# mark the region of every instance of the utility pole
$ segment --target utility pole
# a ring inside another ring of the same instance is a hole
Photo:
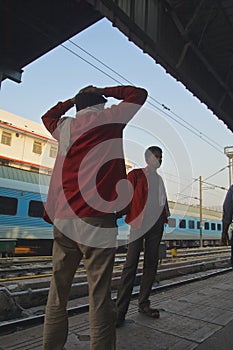
[[[199,188],[200,194],[199,198],[200,202],[199,204],[200,212],[200,228],[199,226],[200,230],[200,246],[202,249],[203,245],[202,230],[203,221],[202,216],[202,176],[199,176]]]
[[[224,154],[226,154],[229,160],[229,187],[230,187],[232,183],[233,167],[233,146],[228,146],[224,147]]]

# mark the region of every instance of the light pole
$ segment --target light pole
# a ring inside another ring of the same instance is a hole
[[[218,188],[222,190],[226,190],[227,191],[228,189],[222,186],[220,186],[213,184],[208,183],[204,180],[203,182],[202,177],[203,176],[199,176],[199,197],[196,197],[184,196],[184,198],[191,198],[195,199],[199,201],[199,222],[200,222],[199,226],[199,230],[200,236],[199,234],[200,242],[200,248],[204,247],[203,246],[203,223],[205,222],[205,218],[203,221],[203,190],[212,189]],[[212,187],[203,187],[203,183],[207,185],[209,185]],[[181,195],[183,193],[177,193],[177,195]],[[198,178],[196,178],[195,181],[198,181]],[[233,152],[232,155],[233,156]],[[233,157],[232,158],[233,161]],[[233,146],[232,147],[233,149]]]
[[[203,246],[203,231],[202,233],[203,225],[203,209],[202,192],[203,188],[202,187],[202,176],[199,176],[199,197],[188,197],[194,199],[199,200],[199,223],[200,241],[200,248],[204,247]],[[197,181],[198,179],[194,180]]]
[[[228,146],[224,147],[224,154],[226,154],[229,160],[229,187],[231,186],[232,182],[233,166],[233,146]]]
[[[199,205],[200,225],[199,230],[200,228],[200,246],[202,249],[203,245],[202,228],[203,223],[202,212],[202,176],[199,176],[199,193],[200,191],[199,196],[200,196],[199,199]]]

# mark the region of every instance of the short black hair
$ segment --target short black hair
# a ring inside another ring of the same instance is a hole
[[[100,104],[103,104],[107,102],[107,98],[106,100],[102,95],[94,94],[96,93],[82,92],[84,93],[80,93],[75,96],[75,100],[76,110],[78,111],[84,109],[84,108]]]
[[[156,146],[150,146],[150,147],[146,149],[145,154],[145,159],[149,159],[148,158],[151,153],[154,154],[156,152],[160,152],[162,155],[162,149],[160,147]]]

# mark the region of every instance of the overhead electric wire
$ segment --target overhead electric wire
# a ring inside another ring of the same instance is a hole
[[[227,190],[225,187],[221,186],[211,183],[206,182],[206,180],[207,180],[212,177],[216,175],[222,171],[229,167],[229,165],[228,165],[223,168],[222,168],[216,172],[212,174],[203,180],[201,181],[204,183],[215,187],[220,189]],[[199,181],[199,178],[195,178],[191,183],[182,189],[180,194],[185,191],[188,187],[192,186],[195,182]]]
[[[83,48],[79,45],[74,42],[70,39],[68,41],[82,51],[95,60],[99,63],[103,65],[104,67],[108,69],[112,72],[117,75],[121,78],[127,82],[131,85],[134,86],[134,84],[129,80],[113,69],[102,61],[100,60],[89,52]],[[121,83],[120,83],[121,85],[123,84]]]
[[[197,133],[190,128],[185,125],[181,122],[177,120],[166,112],[160,108],[156,106],[152,103],[150,102],[146,102],[151,105],[158,110],[177,123],[192,133],[196,136],[200,138],[205,142],[215,149],[217,151],[222,154],[223,152],[214,145],[208,141],[204,139]]]
[[[224,167],[219,170],[213,174],[204,179],[203,182],[216,175],[221,172],[227,168],[229,168],[229,165],[228,165]]]
[[[217,151],[222,153],[222,146],[217,143],[216,140],[212,140],[209,136],[205,134],[191,124],[174,112],[169,108],[157,100],[153,97],[149,95],[148,96],[149,98],[156,103],[160,105],[163,109],[159,108],[152,103],[148,101],[146,102],[179,124],[184,127],[195,135],[200,138],[205,142],[207,142],[210,146],[214,147]],[[106,68],[128,83],[134,86],[134,83],[129,80],[108,65],[104,63],[104,62],[93,55],[88,51],[83,48],[72,40],[68,40],[70,43],[101,64]],[[121,85],[123,84],[121,82],[110,75],[85,59],[81,56],[77,54],[77,56],[81,59],[83,59],[86,63],[91,64],[91,66],[97,69],[115,81]],[[188,127],[182,124],[184,123],[179,122],[173,117],[163,110],[164,109],[165,109],[175,116],[177,118],[181,120],[189,126],[190,127]],[[73,50],[68,49],[67,47],[62,44],[61,46],[62,46],[70,51],[75,54]],[[209,142],[203,138],[204,137],[210,141],[211,142]],[[216,146],[217,145],[220,149],[221,147],[221,152]],[[193,129],[197,131],[195,133]],[[191,127],[192,129],[188,128]]]
[[[216,141],[211,140],[209,137],[196,128],[179,116],[170,110],[170,108],[166,107],[166,106],[155,99],[153,97],[149,96],[149,97],[165,109],[168,110],[178,118],[190,126],[191,126],[192,129],[188,128],[188,127],[183,124],[172,117],[156,106],[149,102],[147,102],[160,111],[179,124],[184,127],[195,135],[200,138],[205,142],[207,143],[217,151],[223,153],[218,149],[216,147]],[[35,29],[47,38],[52,39],[52,34],[56,34],[56,30],[53,27],[49,26],[49,32],[46,32],[41,29],[42,28],[35,24],[38,23],[38,18],[34,18],[31,14],[30,18],[34,20],[34,22],[30,22],[31,27]],[[61,44],[62,47],[82,60],[93,67],[113,80],[119,84],[122,85],[122,83],[118,80],[114,78],[109,74],[107,73],[79,55],[75,52],[63,44]],[[90,53],[82,48],[71,40],[69,39],[68,41],[77,47],[97,61],[116,74],[129,83],[133,85],[135,85],[117,72]],[[204,139],[198,134],[191,130],[195,129],[201,134],[212,142],[214,142],[214,145],[210,143]],[[24,19],[19,16],[15,16],[20,20],[24,21],[22,20]],[[11,11],[7,8],[6,6],[6,10]],[[217,146],[221,147],[220,145]]]
[[[154,101],[162,107],[167,110],[188,125],[188,127],[181,122],[173,117],[167,112],[155,105],[151,102],[147,101],[148,105],[149,104],[183,127],[185,128],[196,136],[200,138],[216,150],[222,154],[222,151],[211,143],[214,142],[220,147],[217,143],[199,130],[172,111],[167,107],[149,95],[148,97],[153,101]],[[90,53],[86,50],[82,48],[71,40],[68,41],[94,59],[112,72],[131,85],[136,86],[132,82],[124,77],[119,73],[97,58]],[[62,44],[61,46],[82,60],[86,63],[90,65],[116,82],[121,85],[123,85],[121,81],[118,80],[108,73],[86,59],[79,55],[71,49]],[[181,192],[183,192],[188,188],[194,184],[199,179],[194,179],[191,184],[187,185]],[[216,188],[224,189],[226,188],[216,185],[210,184]],[[219,172],[225,169],[226,167],[224,168],[207,178],[207,179],[213,176]],[[168,180],[167,181],[174,182],[176,181]],[[183,195],[180,192],[179,195]],[[196,130],[197,132],[193,131]],[[205,137],[206,139],[202,138]]]
[[[172,117],[167,113],[150,102],[147,102],[155,108],[160,111],[168,117],[172,119],[179,124],[207,143],[217,151],[223,153],[218,149],[214,146],[217,145],[221,148],[223,147],[217,143],[199,130],[192,125],[181,117],[172,111],[168,107],[161,103],[157,100],[150,96],[147,96],[151,99],[162,107],[162,108],[167,110],[192,128],[191,129],[186,126]],[[62,47],[83,61],[110,78],[119,84],[123,85],[120,81],[116,79],[84,58],[63,44],[61,44]],[[67,40],[74,45],[101,64],[112,72],[120,77],[124,80],[132,85],[135,85],[127,79],[100,60],[86,50],[82,48],[71,40]],[[48,38],[52,39],[52,35],[45,32],[38,26],[34,24],[30,23],[30,25],[43,35]],[[191,183],[184,188],[183,191],[189,187],[199,179],[194,179]],[[215,175],[229,166],[226,166],[216,173],[206,178],[205,180]],[[202,135],[209,140],[215,144],[215,145],[212,144],[203,138]],[[195,133],[192,129],[195,129],[199,134]],[[50,26],[50,33],[53,32],[52,28]],[[21,20],[23,19],[17,16],[15,16]],[[53,33],[56,34],[56,31]]]
[[[217,185],[212,183],[209,183],[205,181],[203,181],[201,182],[210,186],[214,186],[214,188],[223,189],[221,190],[226,190],[227,192],[228,189],[226,187]]]
[[[119,84],[122,85],[122,83],[104,71],[81,56],[79,55],[71,49],[67,47],[63,44],[59,45],[61,46],[65,49],[79,58],[99,71],[107,76]]]

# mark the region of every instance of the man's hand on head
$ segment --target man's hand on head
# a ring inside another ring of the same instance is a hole
[[[80,90],[78,94],[85,93],[92,93],[96,94],[101,95],[103,94],[103,90],[102,88],[98,88],[91,85],[90,85],[86,87],[85,87]]]
[[[76,96],[81,94],[84,93],[92,93],[98,95],[104,95],[104,89],[102,88],[98,88],[91,85],[87,86],[81,89],[74,97],[70,99],[74,105],[76,101]]]

